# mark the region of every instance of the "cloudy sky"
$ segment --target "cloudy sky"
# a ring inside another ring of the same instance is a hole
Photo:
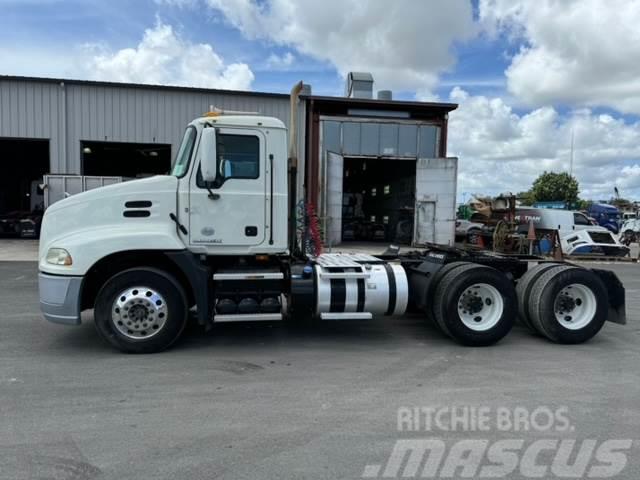
[[[449,152],[460,157],[459,193],[516,191],[526,189],[542,170],[569,170],[572,135],[574,139],[574,170],[586,198],[609,199],[616,185],[623,196],[640,199],[640,0],[200,0],[0,0],[0,74],[58,77],[285,92],[300,78],[311,84],[315,94],[342,95],[345,72],[352,70],[372,71],[376,89],[393,89],[397,98],[450,101],[461,105],[450,117]]]

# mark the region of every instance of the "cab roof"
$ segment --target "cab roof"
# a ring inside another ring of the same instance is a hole
[[[234,126],[255,127],[285,129],[285,124],[280,120],[273,117],[248,114],[231,114],[217,113],[212,115],[206,115],[196,119],[191,123],[196,123],[202,125],[207,124],[225,126],[225,125]]]

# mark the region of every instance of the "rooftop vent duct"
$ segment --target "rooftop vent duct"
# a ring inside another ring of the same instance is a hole
[[[302,89],[300,93],[300,95],[305,96],[311,96],[312,94],[312,86],[309,84],[305,84],[303,83]]]
[[[391,101],[392,99],[392,91],[390,90],[379,90],[377,93],[377,98],[378,100]]]
[[[367,72],[349,72],[347,79],[345,96],[349,98],[356,98],[373,99],[373,78],[371,74]]]

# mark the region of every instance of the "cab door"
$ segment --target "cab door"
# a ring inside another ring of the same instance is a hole
[[[207,186],[203,180],[199,164],[191,180],[190,199],[190,216],[189,243],[194,246],[226,247],[223,250],[241,251],[261,244],[265,241],[266,211],[266,137],[260,130],[237,128],[217,128],[216,136],[217,168],[217,177],[214,184]]]

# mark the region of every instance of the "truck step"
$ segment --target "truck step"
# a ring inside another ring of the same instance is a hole
[[[250,272],[228,273],[216,273],[212,276],[214,281],[223,280],[227,281],[234,280],[280,280],[284,278],[284,274],[281,272]]]
[[[279,321],[283,318],[281,313],[256,313],[254,314],[216,314],[214,317],[214,323],[229,322],[256,321]]]
[[[369,320],[373,318],[373,315],[369,312],[325,312],[320,314],[320,319],[323,320]]]

